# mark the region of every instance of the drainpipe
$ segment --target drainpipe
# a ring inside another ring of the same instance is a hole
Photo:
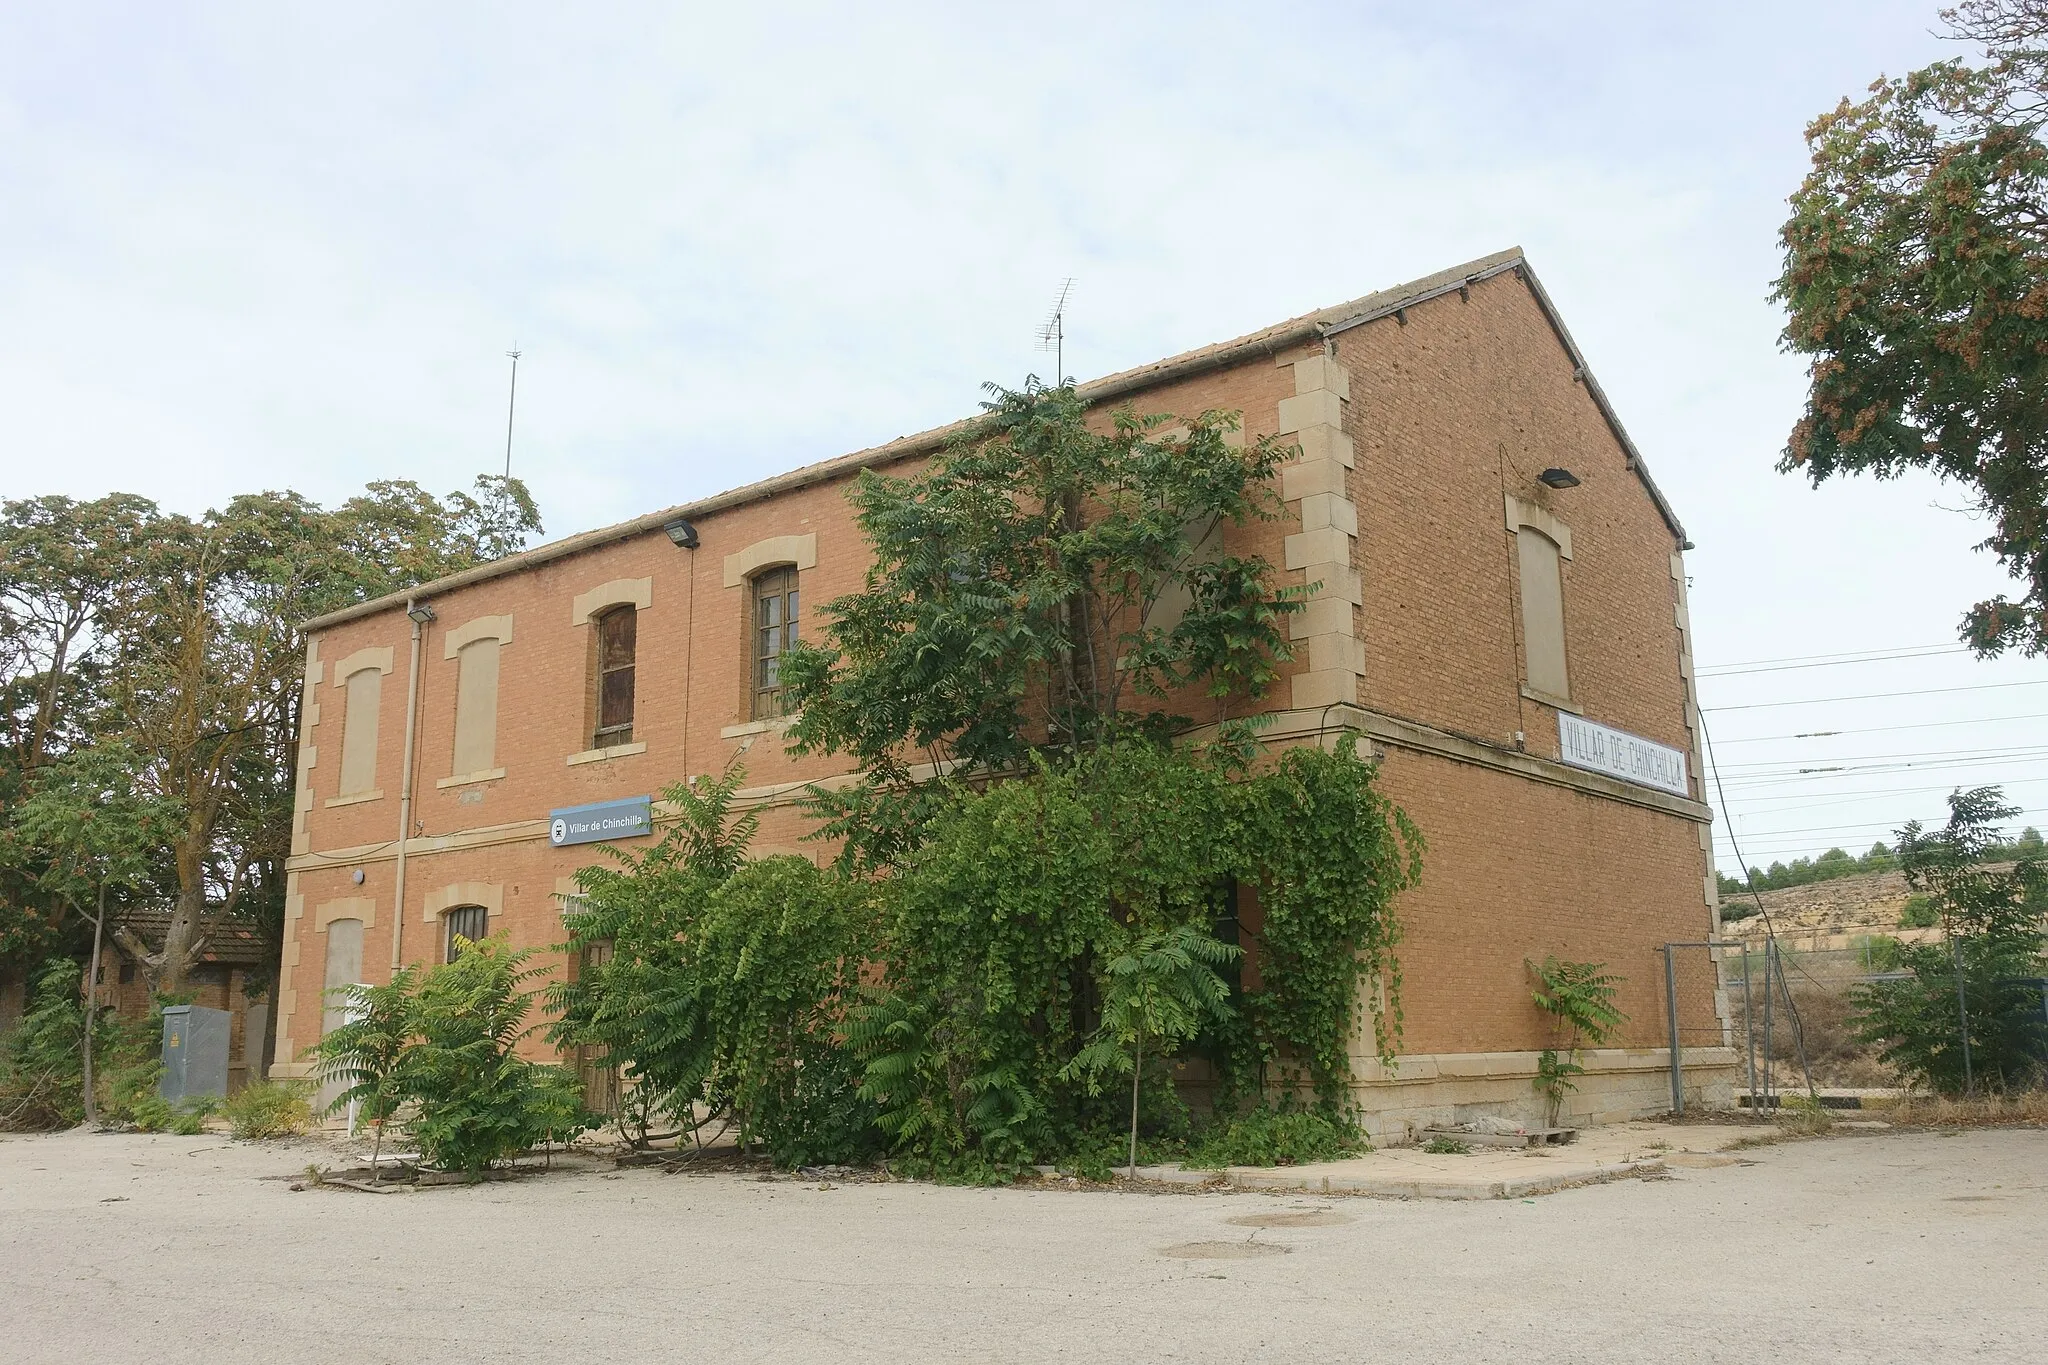
[[[411,621],[410,657],[398,836],[395,875],[393,933],[391,968],[394,976],[401,966],[403,925],[405,921],[407,854],[412,825],[413,774],[423,621],[415,612],[416,600],[408,596],[405,609]]]

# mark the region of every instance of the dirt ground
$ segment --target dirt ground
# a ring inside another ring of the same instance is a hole
[[[1596,1185],[1535,1199],[1459,1203],[1286,1195],[975,1190],[903,1183],[837,1185],[634,1169],[378,1195],[289,1186],[313,1151],[200,1137],[72,1134],[0,1138],[0,1361],[522,1361],[1642,1361],[2019,1359],[2036,1349],[2048,1304],[2048,1130],[1881,1134],[1788,1143],[1677,1167],[1665,1178]]]

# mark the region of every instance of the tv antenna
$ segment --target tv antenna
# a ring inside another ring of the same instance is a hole
[[[1065,380],[1063,359],[1064,315],[1074,281],[1073,277],[1067,277],[1062,283],[1055,303],[1048,317],[1037,333],[1037,350],[1054,352],[1056,358],[1054,387],[1064,386]]]
[[[522,354],[515,339],[514,348],[504,353],[511,359],[511,376],[508,403],[507,435],[504,473],[506,478],[510,478],[514,413],[516,405],[516,383],[518,362]]]

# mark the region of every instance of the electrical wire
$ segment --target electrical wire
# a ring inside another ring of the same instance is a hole
[[[1758,912],[1763,919],[1770,956],[1780,960],[1779,981],[1783,982],[1782,959],[1777,949],[1775,925],[1756,888],[1754,875],[1741,851],[1713,755],[1711,736],[1703,714],[1698,721],[1705,754],[1715,772],[1715,785],[1724,823],[1727,827],[1731,847],[1744,871],[1744,878]],[[1791,1021],[1811,1100],[1818,1106],[1817,1090],[1814,1085],[1810,1066],[1806,1064],[1802,1022],[1788,988],[1784,993],[1788,1016]],[[1767,1053],[1763,1060],[1767,1073],[1771,1060]],[[1743,949],[1746,975],[1748,948]]]
[[[1812,662],[1769,663],[1758,666],[1715,666],[1696,670],[1695,678],[1711,678],[1749,675],[1772,672],[1865,664],[1946,656],[1970,652],[1965,647],[1950,647],[1924,651],[1878,654],[1869,657],[1820,659]]]
[[[1743,668],[1814,661],[1849,660],[1868,655],[1954,650],[1962,648],[1951,641],[1919,645],[1882,646],[1870,649],[1797,656],[1782,656],[1758,659],[1733,661],[1725,664],[1709,665],[1708,668]]]
[[[2048,712],[2010,716],[1991,717],[1933,722],[1920,722],[1894,725],[1792,733],[1778,735],[1722,740],[1722,747],[1769,742],[1891,732],[1897,731],[2048,719]]]
[[[1699,708],[1703,711],[1717,713],[1808,705],[1835,704],[1843,702],[1920,696],[1989,690],[2048,684],[2048,678],[2020,681],[1910,690],[1884,693],[1753,703]]]

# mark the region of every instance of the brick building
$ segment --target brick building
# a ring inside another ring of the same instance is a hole
[[[1264,554],[1294,584],[1321,584],[1292,627],[1298,654],[1268,701],[1273,744],[1325,742],[1337,727],[1362,732],[1384,760],[1383,786],[1421,825],[1429,844],[1422,886],[1401,898],[1406,1024],[1399,1067],[1389,1076],[1359,1048],[1359,1099],[1377,1136],[1464,1112],[1539,1113],[1531,1081],[1547,1030],[1531,1003],[1526,958],[1599,959],[1626,977],[1624,1044],[1593,1054],[1568,1112],[1586,1122],[1669,1108],[1662,944],[1711,938],[1717,922],[1707,809],[1700,797],[1681,529],[1520,251],[1510,252],[1080,387],[1090,403],[1169,413],[1240,411],[1247,434],[1288,436],[1299,454],[1283,471],[1284,518],[1232,532],[1231,551]],[[835,760],[785,755],[767,658],[827,600],[861,586],[868,559],[844,494],[859,469],[905,467],[939,447],[952,427],[827,461],[717,496],[576,536],[311,623],[274,1071],[287,1074],[325,1025],[323,986],[385,979],[396,962],[442,959],[451,934],[506,930],[519,946],[560,942],[560,895],[594,854],[579,837],[645,838],[637,801],[744,754],[763,852],[807,852],[797,789],[840,775]],[[1695,1098],[1726,1096],[1733,1055],[1719,1046],[1725,1003],[1704,953],[1680,954],[1679,996]]]

